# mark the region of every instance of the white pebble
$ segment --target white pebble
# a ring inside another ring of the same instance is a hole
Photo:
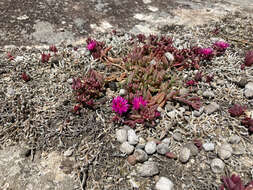
[[[116,131],[116,135],[117,141],[121,143],[126,142],[128,137],[127,130],[123,129],[120,129]]]
[[[131,145],[127,142],[123,142],[125,143],[122,143],[120,147],[120,151],[123,153],[130,154],[134,151],[134,146]]]
[[[154,141],[150,141],[146,143],[148,144],[145,145],[145,150],[147,153],[148,154],[152,154],[156,152],[156,146],[157,146],[155,142]]]
[[[214,143],[204,143],[203,145],[203,149],[206,151],[212,151],[216,148],[215,147]]]
[[[139,140],[139,138],[138,137],[133,129],[129,129],[131,130],[128,130],[128,140],[129,144],[134,145],[138,144]]]
[[[224,143],[226,144],[223,144],[219,147],[217,152],[218,152],[219,157],[223,160],[228,159],[232,154],[233,150],[230,144]]]
[[[223,161],[220,159],[216,158],[212,160],[211,164],[211,168],[214,173],[222,173],[224,169],[225,165]]]
[[[156,184],[155,186],[156,190],[172,190],[174,189],[174,185],[171,180],[165,177],[160,177],[160,178]]]
[[[179,157],[179,160],[183,163],[185,163],[189,160],[191,152],[190,149],[189,149],[185,147],[181,149],[183,150],[180,151]]]

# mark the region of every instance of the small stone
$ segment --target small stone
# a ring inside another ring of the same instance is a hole
[[[127,160],[130,165],[135,165],[137,162],[136,157],[133,155],[129,155],[131,156],[128,156]]]
[[[126,90],[124,89],[120,89],[119,94],[121,96],[125,96],[126,94]]]
[[[22,56],[17,56],[15,59],[15,60],[17,63],[21,63],[24,59],[24,57]]]
[[[173,62],[174,60],[174,55],[169,52],[166,52],[165,55],[169,62]]]
[[[73,82],[73,78],[69,78],[67,81],[67,83],[71,85]]]
[[[139,167],[137,169],[138,172],[141,177],[151,177],[158,174],[159,172],[159,171],[158,167],[156,163],[152,161],[147,161]]]
[[[211,168],[214,173],[222,173],[224,169],[225,165],[223,161],[220,159],[216,158],[212,160],[211,163]]]
[[[131,145],[127,142],[123,142],[120,147],[120,151],[123,153],[130,154],[134,151],[134,146]]]
[[[178,114],[176,110],[173,110],[167,113],[167,114],[171,119],[175,119]]]
[[[160,178],[156,184],[155,186],[156,190],[172,190],[174,189],[174,185],[171,180],[165,177],[160,177]]]
[[[192,156],[196,156],[199,152],[198,148],[192,143],[189,143],[184,146],[189,149],[191,153]]]
[[[203,92],[203,96],[206,98],[213,98],[215,96],[213,92],[209,90],[207,90]]]
[[[179,156],[179,160],[183,163],[185,163],[189,160],[191,152],[190,149],[189,149],[185,147],[181,149]]]
[[[128,135],[128,140],[129,144],[134,145],[138,144],[139,140],[139,139],[134,130],[132,129],[131,129],[127,131]]]
[[[217,152],[218,152],[219,157],[223,160],[228,159],[232,154],[233,150],[230,144],[224,143],[226,144],[223,144],[219,147]]]
[[[146,142],[144,138],[140,137],[139,139],[139,143],[136,145],[136,149],[144,149],[146,144]]]
[[[109,87],[112,91],[116,91],[117,90],[117,86],[115,82],[111,82],[109,83]]]
[[[147,153],[148,154],[152,154],[156,152],[156,148],[157,146],[155,141],[151,141],[147,142],[147,144],[145,146],[145,150]]]
[[[127,141],[128,135],[127,130],[123,129],[120,129],[116,131],[116,137],[118,142],[122,143]]]
[[[241,140],[239,136],[237,135],[233,135],[229,138],[228,142],[232,144],[238,144],[240,141]]]
[[[204,107],[206,108],[204,108],[206,113],[209,114],[211,114],[217,111],[217,109],[218,111],[220,107],[217,103],[213,102],[208,105]]]
[[[244,90],[244,95],[247,96],[245,97],[249,99],[253,98],[253,82],[248,82],[250,83],[247,83]]]
[[[140,149],[137,149],[135,150],[133,155],[136,157],[136,161],[139,162],[144,162],[148,160],[148,156],[146,152],[144,150]]]
[[[158,153],[162,155],[167,154],[165,153],[169,152],[169,148],[168,144],[162,143],[160,144],[158,144],[156,148],[157,152]]]
[[[5,94],[9,97],[11,97],[15,95],[15,90],[10,87],[7,89],[7,94]]]
[[[69,149],[68,150],[64,152],[64,156],[66,157],[70,157],[73,153],[74,151],[75,150],[71,148]]]
[[[248,82],[247,78],[242,78],[238,83],[237,81],[237,85],[242,88],[246,87],[245,86]]]
[[[206,151],[212,151],[216,148],[215,147],[214,143],[204,143],[203,145],[203,149]]]
[[[182,141],[182,137],[181,133],[175,132],[177,133],[173,134],[173,139],[179,142]]]
[[[198,110],[194,110],[193,112],[193,116],[197,117],[201,116],[202,112],[203,114],[204,108],[202,107]]]
[[[166,138],[162,140],[162,143],[167,144],[169,145],[170,143],[170,138]]]

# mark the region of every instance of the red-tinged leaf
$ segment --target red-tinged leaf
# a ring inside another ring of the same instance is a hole
[[[172,159],[176,159],[177,157],[174,153],[170,152],[167,152],[165,155],[166,157]]]
[[[28,75],[24,72],[23,71],[21,78],[26,82],[30,81],[30,76]]]
[[[55,53],[59,51],[58,50],[55,45],[51,45],[49,48],[49,51],[51,51]]]
[[[253,65],[253,50],[249,51],[246,53],[245,60],[245,65],[249,67]]]
[[[244,115],[244,113],[247,108],[246,106],[241,106],[240,104],[236,104],[234,105],[230,108],[229,109],[228,111],[232,117],[234,117],[241,116],[243,113]]]

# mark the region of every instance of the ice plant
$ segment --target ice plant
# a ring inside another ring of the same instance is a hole
[[[138,96],[140,97],[135,97],[132,102],[133,106],[134,109],[137,110],[142,106],[145,107],[147,103],[143,98],[142,96]]]
[[[213,49],[211,48],[203,48],[201,49],[200,50],[200,54],[204,55],[205,56],[211,56],[213,53]]]
[[[42,53],[41,56],[41,62],[44,63],[49,61],[51,55],[49,54]]]
[[[121,115],[126,112],[127,112],[129,105],[127,101],[127,100],[120,96],[117,96],[117,97],[113,99],[112,104],[112,110],[119,114],[120,115]]]
[[[30,76],[28,75],[24,72],[23,71],[21,78],[26,82],[30,81]]]
[[[242,180],[241,177],[234,174],[233,173],[231,177],[223,176],[222,179],[223,183],[220,187],[220,190],[252,190],[253,188],[253,181],[249,182],[248,184],[244,185]]]
[[[186,85],[189,86],[193,86],[197,84],[197,82],[193,80],[190,80],[186,82]]]
[[[248,117],[247,117],[243,119],[241,123],[243,123],[241,124],[248,128],[250,134],[251,133],[252,135],[253,131],[253,119],[252,119]]]
[[[93,51],[96,47],[97,44],[96,41],[92,40],[88,43],[87,48],[89,51]]]
[[[248,51],[246,54],[245,59],[245,66],[248,66],[249,67],[253,65],[253,50],[250,50],[252,51]]]
[[[207,75],[206,78],[206,82],[209,83],[212,81],[213,81],[214,75]]]
[[[218,41],[214,43],[214,48],[217,48],[221,50],[225,50],[231,45],[223,41]]]
[[[247,108],[246,106],[243,106],[239,104],[235,104],[231,107],[230,107],[228,111],[232,117],[241,116],[243,113],[244,115],[244,113]]]
[[[9,51],[7,54],[8,59],[10,60],[14,60],[14,58]]]
[[[55,45],[51,45],[49,48],[49,51],[51,51],[55,53],[59,51],[58,50]]]

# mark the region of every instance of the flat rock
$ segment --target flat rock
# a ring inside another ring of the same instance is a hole
[[[189,160],[191,152],[190,149],[189,149],[186,147],[185,147],[181,149],[179,156],[179,160],[183,163],[185,163]]]
[[[218,148],[217,152],[220,158],[223,160],[227,159],[232,155],[233,151],[232,146],[229,144],[225,143],[220,146]]]
[[[217,103],[213,102],[208,105],[206,106],[205,107],[204,109],[207,114],[211,114],[217,111],[217,109],[218,111],[220,107]]]
[[[214,173],[222,173],[224,169],[225,165],[223,161],[221,159],[217,158],[216,158],[212,160],[211,163],[211,168]]]
[[[158,190],[172,190],[174,189],[174,185],[173,182],[169,179],[165,177],[160,177],[155,186],[155,189]]]
[[[158,167],[156,163],[151,161],[148,161],[144,162],[141,166],[140,165],[137,169],[138,174],[142,177],[151,177],[158,174],[159,172],[159,171]]]

